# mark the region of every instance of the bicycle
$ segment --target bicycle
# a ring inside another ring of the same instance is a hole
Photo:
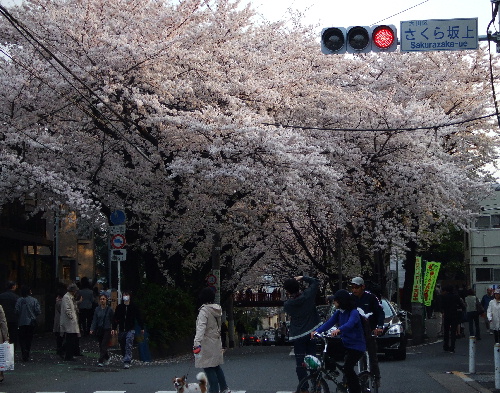
[[[339,363],[333,358],[329,356],[327,352],[328,344],[327,336],[323,334],[315,334],[315,337],[323,340],[324,346],[323,350],[319,358],[311,355],[306,355],[303,362],[311,373],[300,382],[295,392],[307,391],[308,387],[311,393],[331,393],[327,381],[332,381],[336,386],[336,392],[348,393],[349,391],[344,380],[344,376],[343,365]],[[366,351],[363,357],[358,363],[359,372],[358,377],[360,381],[361,389],[361,393],[378,393],[378,386],[376,383],[374,375],[370,372],[368,353]]]

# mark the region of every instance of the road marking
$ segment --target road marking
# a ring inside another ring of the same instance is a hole
[[[126,393],[126,391],[96,391],[93,393]],[[177,391],[157,391],[154,393],[177,393]],[[234,390],[230,391],[233,393],[246,393],[246,391]],[[294,393],[296,392],[288,391],[278,391],[275,393]],[[38,393],[67,393],[65,392],[35,392]],[[1,393],[6,393],[4,392],[0,392]]]
[[[154,393],[178,393],[175,391],[158,391]],[[246,393],[246,391],[241,391],[231,390],[232,393]],[[275,392],[278,393],[294,393],[292,392]],[[109,393],[107,392],[94,392],[97,393]]]

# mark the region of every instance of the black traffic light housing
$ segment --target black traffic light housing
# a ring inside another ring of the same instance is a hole
[[[330,27],[322,29],[321,40],[321,49],[324,54],[362,53],[367,53],[371,51],[376,52],[392,52],[396,50],[398,45],[397,30],[394,25],[377,25],[373,26],[351,26],[347,28],[339,27]]]

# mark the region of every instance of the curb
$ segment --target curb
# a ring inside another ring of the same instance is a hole
[[[457,371],[452,371],[452,373],[460,378],[472,388],[479,392],[484,393],[489,393],[493,392],[491,390],[484,387],[482,385],[472,378],[466,375],[465,373]]]

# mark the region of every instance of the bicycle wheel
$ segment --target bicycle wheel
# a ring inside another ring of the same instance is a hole
[[[375,380],[375,379],[374,375],[367,371],[364,371],[360,373],[359,372],[358,376],[361,388],[361,392],[364,393],[378,393],[378,386]]]
[[[298,386],[296,391],[297,393],[309,391],[307,392],[312,393],[330,393],[329,388],[321,373],[317,372],[312,374],[305,378],[301,380]]]

